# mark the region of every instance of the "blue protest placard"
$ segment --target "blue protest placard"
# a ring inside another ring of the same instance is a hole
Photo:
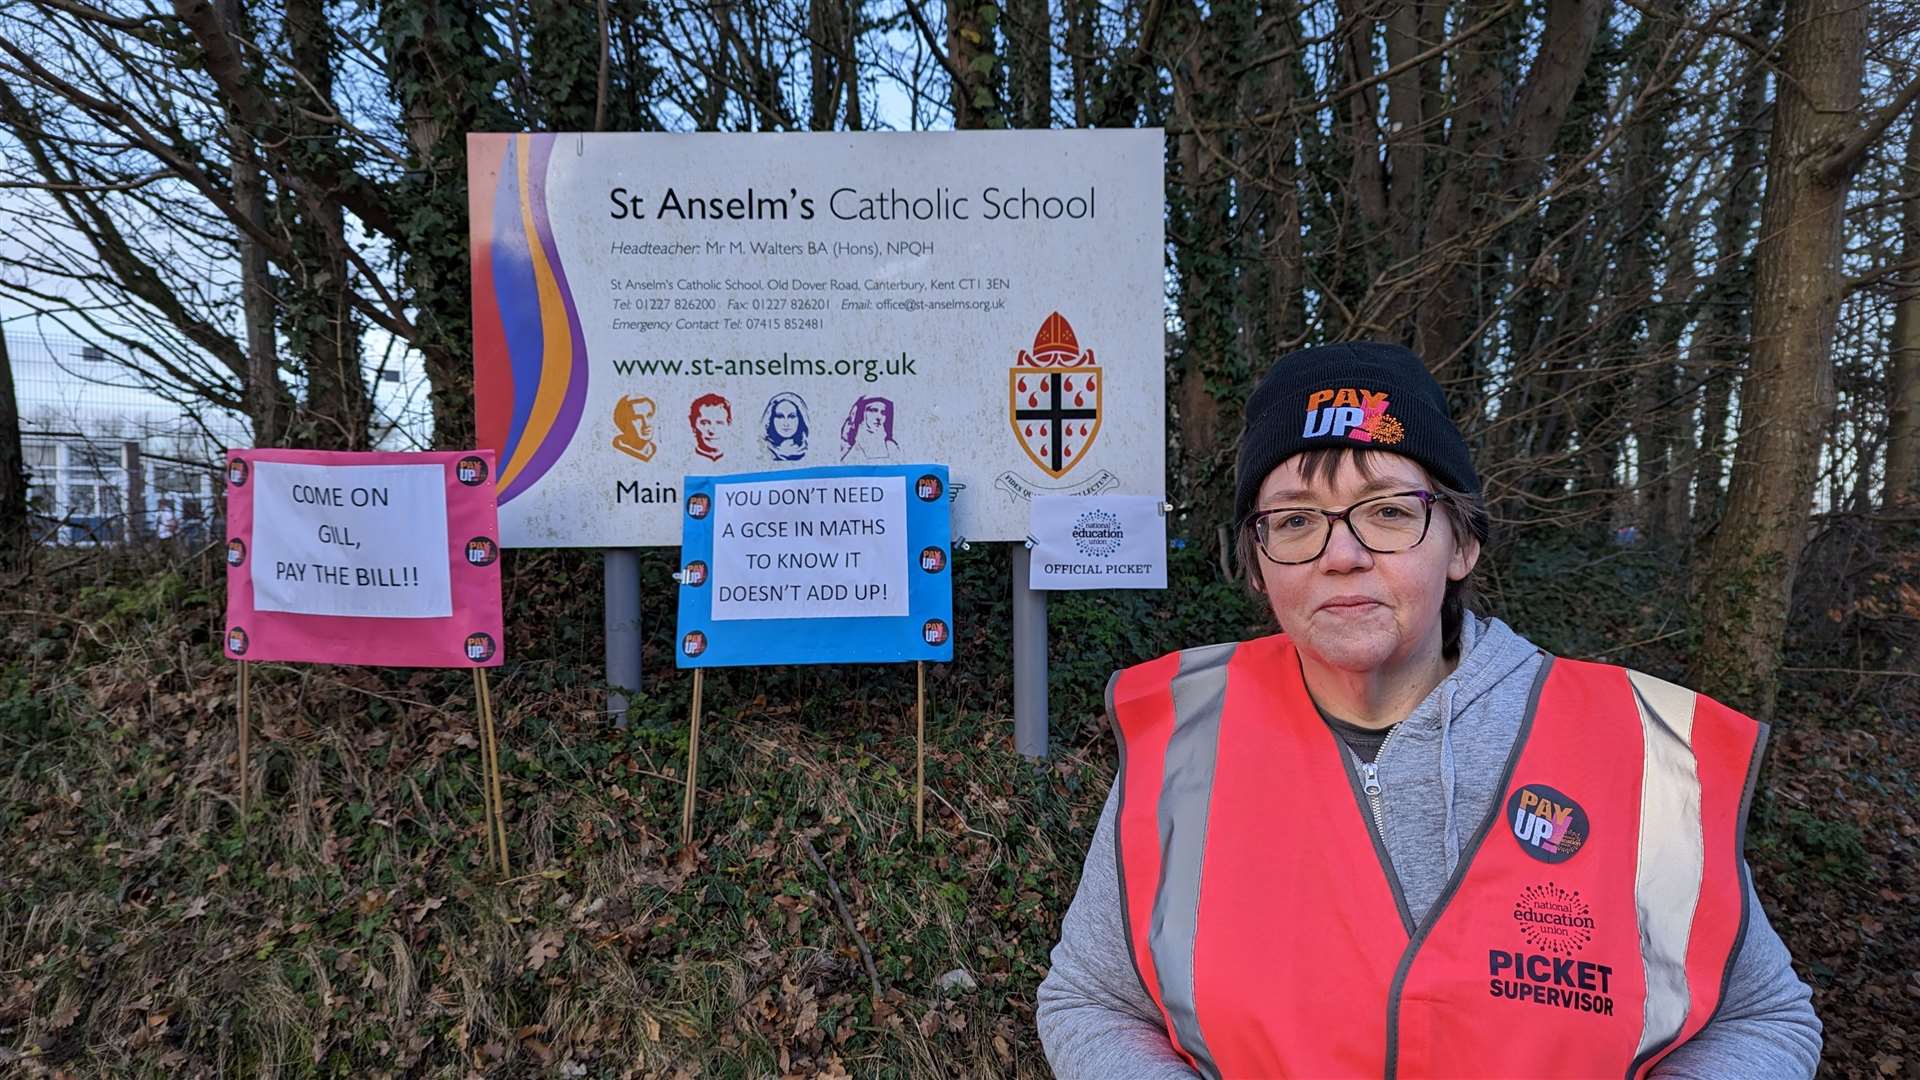
[[[813,468],[684,479],[682,549],[675,659],[681,668],[753,665],[951,661],[952,655],[951,527],[948,467],[933,464]]]

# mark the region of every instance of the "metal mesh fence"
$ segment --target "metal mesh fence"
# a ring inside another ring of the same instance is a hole
[[[42,542],[91,546],[141,536],[196,542],[218,534],[217,475],[223,449],[250,442],[245,419],[201,403],[188,407],[141,385],[137,376],[100,349],[69,337],[28,331],[6,335],[21,420],[23,452],[29,477],[29,505],[35,533]]]

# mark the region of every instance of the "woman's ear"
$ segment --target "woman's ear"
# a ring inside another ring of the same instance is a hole
[[[1476,565],[1481,552],[1481,544],[1477,537],[1469,535],[1465,543],[1456,545],[1449,563],[1448,574],[1449,580],[1456,581],[1464,580],[1471,572]]]

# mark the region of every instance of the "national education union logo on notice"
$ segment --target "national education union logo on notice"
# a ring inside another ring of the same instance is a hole
[[[1072,527],[1070,535],[1076,550],[1083,556],[1103,558],[1109,558],[1118,553],[1125,539],[1125,532],[1118,517],[1105,511],[1093,510],[1080,515]]]

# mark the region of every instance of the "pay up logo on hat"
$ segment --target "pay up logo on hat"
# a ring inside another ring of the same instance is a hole
[[[1308,395],[1302,438],[1345,437],[1359,442],[1398,443],[1404,436],[1404,428],[1398,420],[1388,414],[1389,396],[1385,391],[1377,392],[1361,388],[1341,387],[1320,389]]]

